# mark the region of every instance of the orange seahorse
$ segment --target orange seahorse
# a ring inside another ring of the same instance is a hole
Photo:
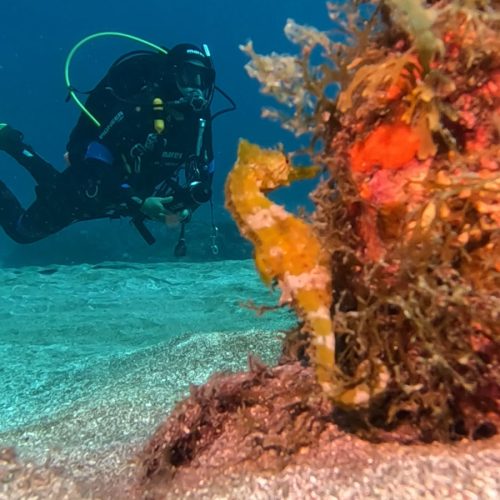
[[[317,379],[327,393],[333,393],[331,378],[335,362],[335,342],[330,310],[332,300],[331,279],[328,256],[310,225],[289,213],[281,206],[270,201],[264,194],[279,187],[289,185],[291,181],[315,177],[319,171],[319,167],[293,167],[283,151],[264,149],[240,139],[237,161],[228,176],[225,187],[226,207],[231,213],[244,237],[253,243],[256,266],[263,281],[269,286],[277,282],[281,290],[280,304],[290,303],[304,323],[304,329],[311,335],[312,356],[315,366]]]

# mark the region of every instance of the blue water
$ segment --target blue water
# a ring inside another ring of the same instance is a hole
[[[220,228],[221,253],[216,257],[209,252],[209,207],[201,207],[188,228],[189,257],[178,262],[171,256],[178,230],[154,227],[159,243],[149,248],[126,221],[81,222],[36,244],[21,246],[8,240],[0,230],[0,446],[14,446],[26,457],[41,461],[50,456],[60,464],[85,461],[88,453],[145,440],[192,383],[202,383],[215,371],[245,369],[249,351],[257,354],[270,364],[276,361],[280,350],[279,332],[296,324],[294,315],[284,309],[261,317],[242,303],[249,300],[268,305],[276,304],[278,297],[263,287],[254,269],[250,246],[239,237],[233,222],[224,209],[223,184],[235,158],[238,139],[244,137],[268,147],[283,142],[288,150],[305,145],[273,123],[260,118],[261,107],[274,103],[259,93],[259,84],[247,76],[243,66],[249,61],[238,47],[252,38],[257,53],[298,52],[282,33],[288,18],[328,30],[329,22],[324,1],[256,0],[247,3],[230,0],[149,0],[133,1],[3,0],[0,18],[0,120],[20,129],[35,150],[60,169],[69,134],[80,114],[75,104],[66,102],[63,68],[68,51],[82,38],[98,31],[122,31],[168,47],[183,42],[209,45],[215,62],[218,85],[237,102],[237,111],[220,117],[214,122],[214,146],[217,168],[214,184],[215,219]],[[91,89],[120,54],[142,47],[125,40],[100,39],[82,48],[73,62],[72,79],[79,89]],[[0,154],[0,177],[26,206],[34,199],[33,180],[5,154]],[[307,204],[311,183],[278,194],[276,199],[293,209]],[[226,103],[216,99],[214,112]]]
[[[214,145],[217,167],[214,183],[214,199],[218,221],[229,219],[223,208],[223,185],[227,173],[234,162],[238,138],[245,137],[270,147],[281,141],[290,149],[299,145],[292,135],[281,130],[279,125],[260,118],[260,108],[274,102],[260,94],[258,83],[247,76],[243,66],[248,60],[238,47],[252,38],[257,52],[296,52],[296,47],[286,40],[283,29],[288,18],[324,29],[330,28],[325,1],[287,0],[240,2],[229,0],[194,1],[184,0],[147,0],[124,2],[117,0],[74,2],[55,0],[40,3],[30,0],[6,1],[2,2],[0,21],[0,122],[7,122],[24,132],[26,141],[58,168],[62,168],[62,158],[69,134],[79,114],[75,104],[65,102],[66,94],[63,73],[65,58],[72,46],[89,34],[101,31],[121,31],[143,37],[160,45],[171,46],[181,42],[209,43],[217,71],[217,84],[232,96],[238,107],[236,112],[221,116],[214,124]],[[99,81],[112,61],[122,53],[140,48],[132,42],[113,39],[100,39],[84,47],[76,56],[72,68],[73,82],[79,89],[89,89]],[[33,198],[33,180],[3,153],[0,158],[0,178],[10,186],[23,203],[28,204]],[[78,225],[68,238],[82,240],[81,261],[85,261],[86,231],[91,231],[97,238],[107,236],[108,223],[92,222]],[[308,187],[296,187],[278,198],[294,206],[307,204]],[[0,237],[0,264],[3,255],[17,249],[2,233]],[[24,250],[28,263],[35,263],[40,249],[35,243],[28,251]],[[209,211],[206,206],[196,213],[197,220],[207,220]],[[157,246],[148,250],[150,256],[157,256],[161,251]],[[216,101],[214,108],[225,105],[225,101]],[[55,245],[53,251],[56,255],[59,248]]]

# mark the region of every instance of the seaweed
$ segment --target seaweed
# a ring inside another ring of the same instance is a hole
[[[264,116],[281,120],[283,126],[297,135],[309,134],[313,162],[325,166],[331,178],[320,183],[312,196],[315,203],[314,230],[330,256],[333,330],[335,334],[335,367],[329,374],[333,389],[329,394],[340,412],[354,413],[372,428],[390,428],[409,422],[420,430],[422,439],[454,439],[461,436],[481,437],[496,432],[500,421],[500,330],[500,168],[499,163],[500,51],[498,3],[491,1],[455,0],[451,1],[389,0],[381,2],[328,3],[328,13],[335,25],[329,34],[288,20],[284,34],[299,46],[299,55],[257,55],[250,42],[243,49],[252,58],[246,70],[289,111],[265,110]],[[314,65],[311,54],[319,47],[324,62]],[[333,97],[327,90],[334,84],[339,90]],[[320,154],[315,147],[320,141],[322,145]],[[369,5],[369,15],[360,8]]]

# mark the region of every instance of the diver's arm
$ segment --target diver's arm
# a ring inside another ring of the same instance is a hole
[[[181,209],[188,209],[190,213],[194,212],[199,206],[209,201],[212,195],[212,183],[215,170],[215,163],[213,151],[211,122],[208,118],[203,139],[202,147],[200,156],[204,159],[199,162],[198,167],[193,172],[187,173],[189,184],[183,192],[174,194],[174,200],[173,204],[179,203]]]
[[[213,150],[211,120],[208,119],[203,139],[202,152],[202,157],[204,161],[200,163],[197,178],[191,181],[190,190],[190,196],[193,204],[191,210],[193,211],[202,204],[211,200],[212,194],[212,185],[215,168],[215,162]]]

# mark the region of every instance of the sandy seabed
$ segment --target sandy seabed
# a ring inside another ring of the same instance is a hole
[[[250,351],[269,364],[275,363],[280,351],[279,332],[294,324],[294,316],[283,309],[260,316],[242,304],[250,299],[261,305],[273,305],[277,299],[259,283],[251,261],[230,261],[213,263],[141,264],[106,263],[98,265],[5,269],[0,272],[0,386],[2,390],[0,410],[0,498],[132,498],[128,485],[137,472],[134,458],[177,401],[188,393],[190,384],[203,384],[214,372],[245,370]],[[402,446],[394,444],[374,445],[331,428],[318,449],[304,451],[303,455],[279,472],[261,474],[199,470],[196,475],[181,474],[164,493],[163,498],[498,498],[500,494],[500,448],[498,439],[452,445]]]

